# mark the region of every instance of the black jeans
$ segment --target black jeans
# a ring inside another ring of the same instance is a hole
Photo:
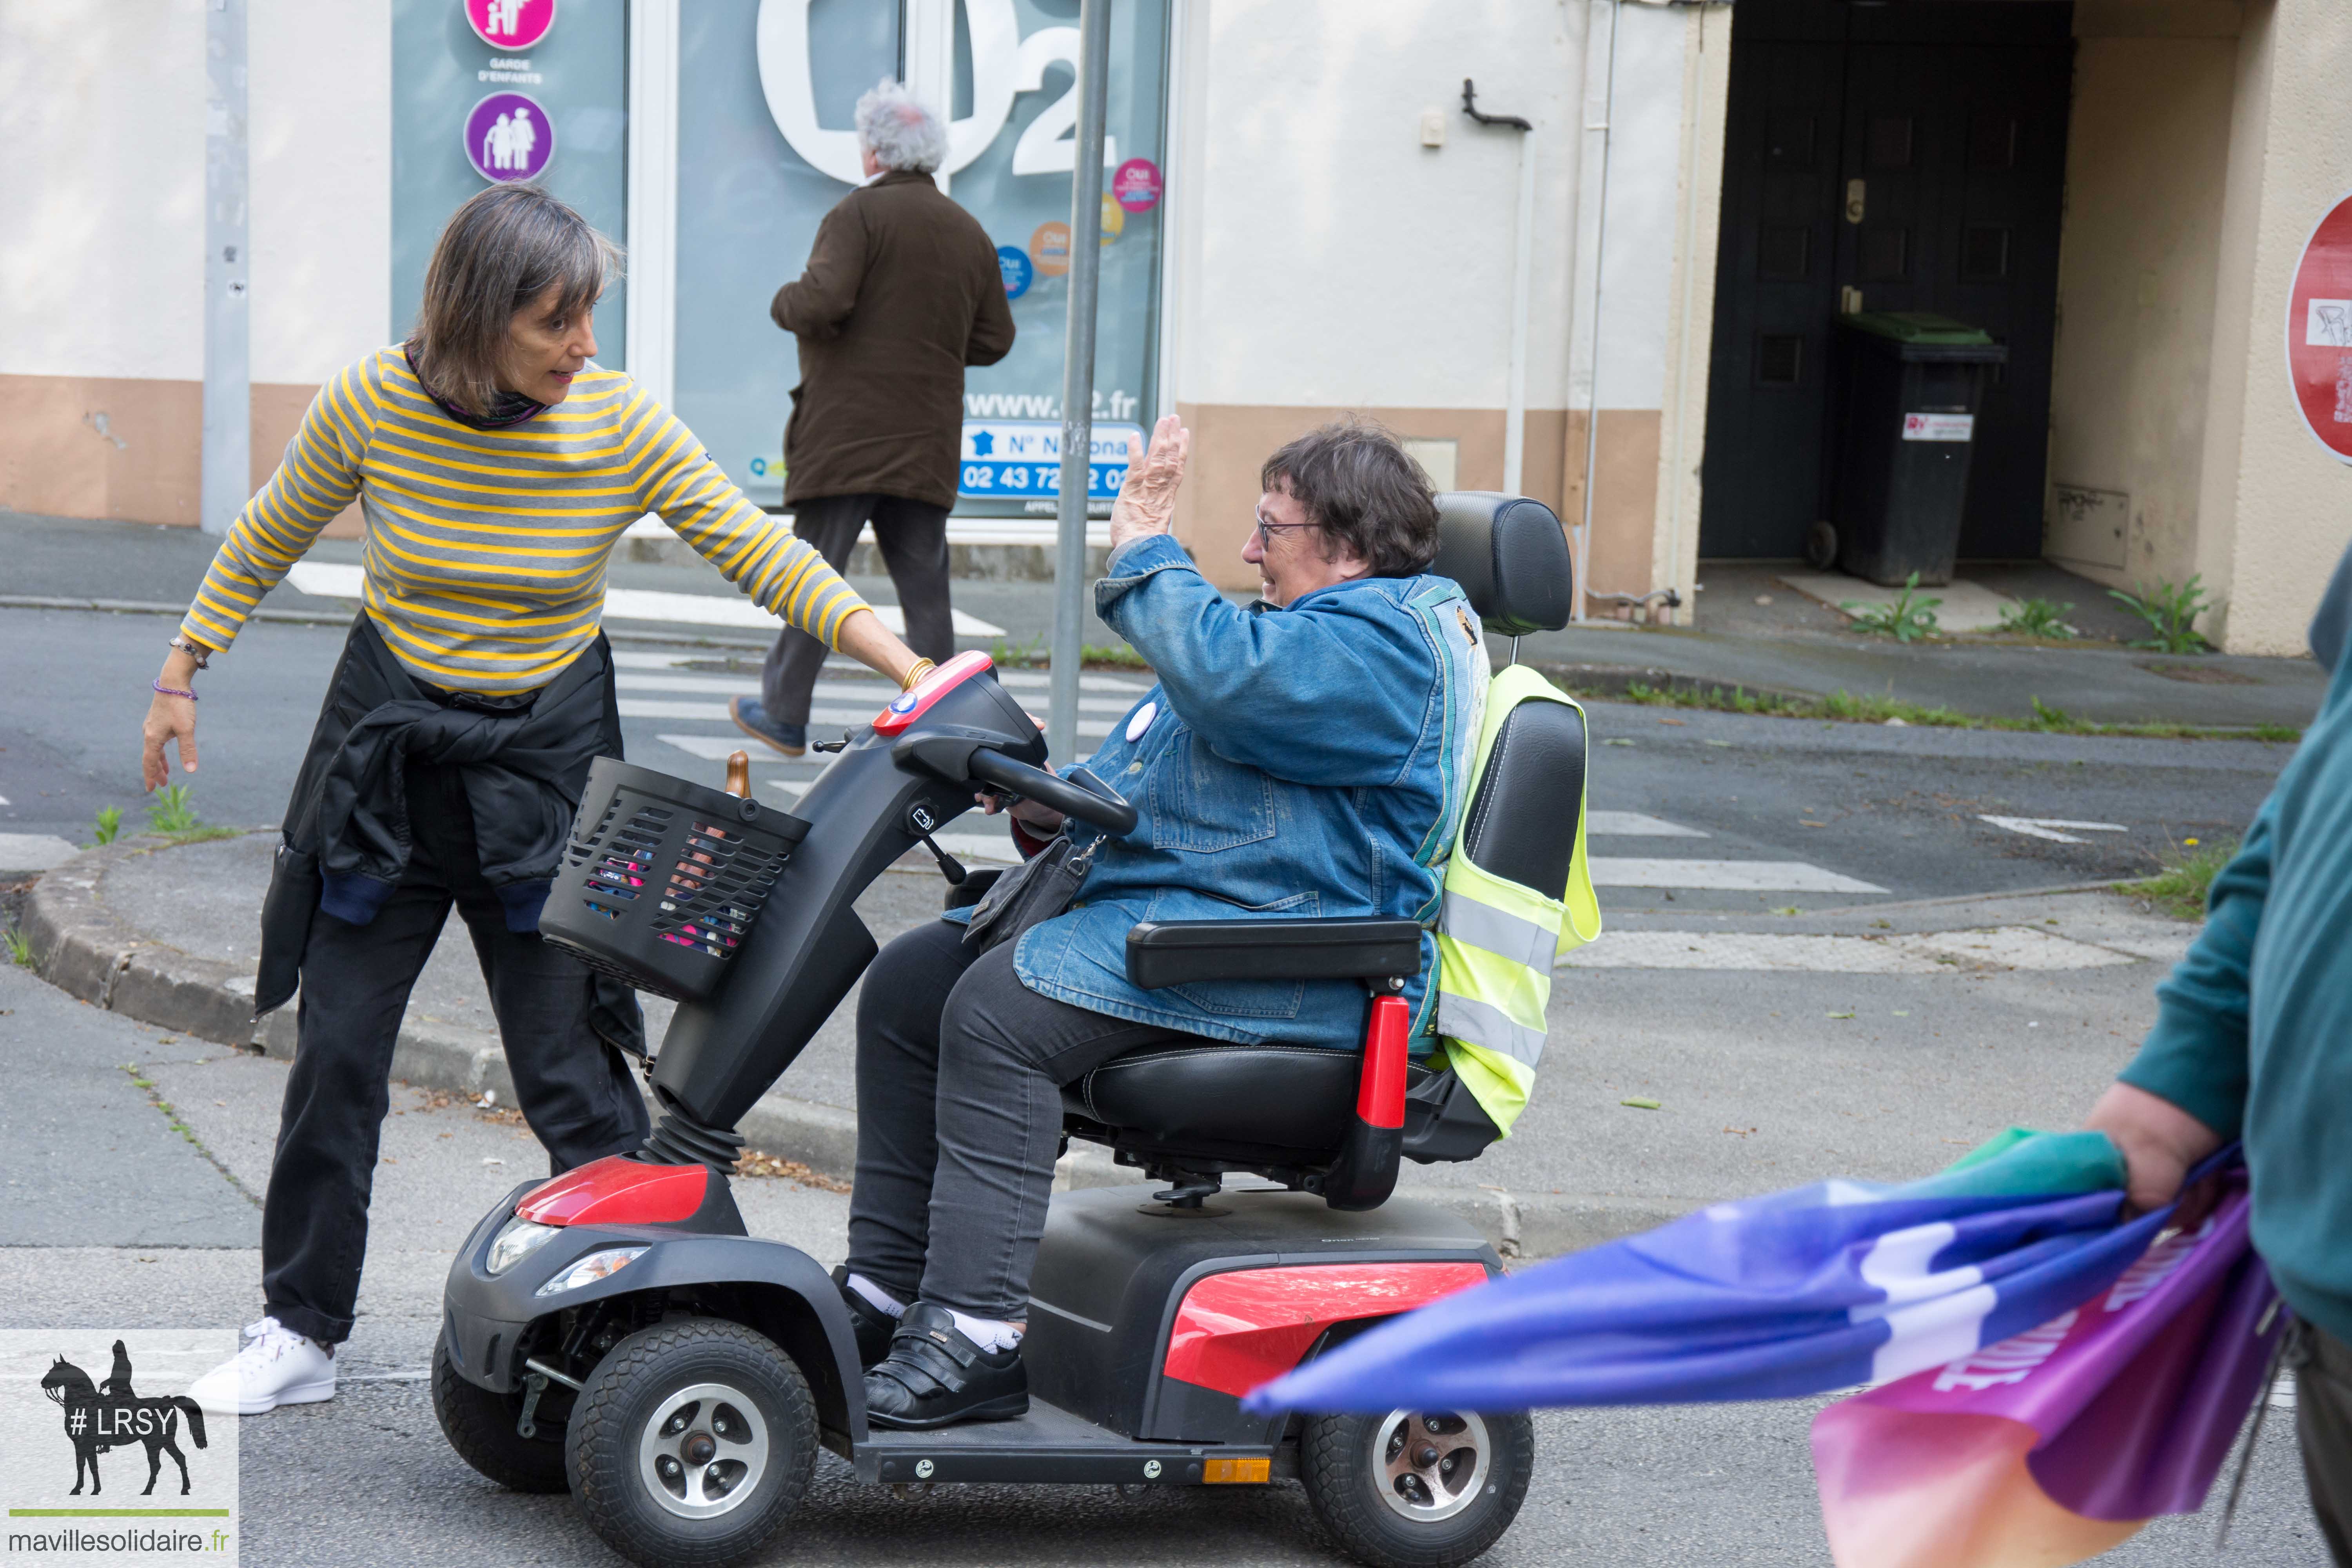
[[[411,765],[406,774],[413,845],[407,872],[372,922],[359,927],[320,911],[313,921],[303,956],[297,1052],[286,1092],[262,1220],[266,1310],[288,1328],[326,1344],[350,1335],[365,1248],[368,1208],[394,1046],[410,992],[455,904],[468,926],[488,986],[522,1114],[550,1155],[551,1174],[640,1145],[650,1125],[625,1059],[591,1027],[592,973],[578,959],[506,927],[503,907],[480,870],[472,818],[458,769]]]
[[[1129,1049],[1195,1037],[1070,1005],[1028,991],[1013,971],[1013,942],[974,958],[961,926],[937,921],[900,937],[883,950],[865,976],[857,1015],[858,1152],[850,1220],[848,1266],[906,1303],[920,1300],[994,1321],[1027,1319],[1031,1273],[1045,1218],[1062,1121],[1059,1087]]]
[[[845,573],[861,529],[870,519],[877,545],[897,592],[906,627],[904,641],[919,656],[944,664],[956,652],[950,600],[946,508],[877,492],[814,498],[795,505],[794,534],[810,543],[836,572]],[[766,658],[762,677],[761,706],[773,721],[807,724],[813,689],[828,650],[824,643],[806,633],[789,627],[781,632]]]
[[[2334,1562],[2340,1568],[2352,1568],[2352,1345],[2307,1322],[2298,1322],[2289,1330],[2298,1338],[2290,1344],[2287,1360],[2294,1367],[2298,1436],[2311,1501]]]

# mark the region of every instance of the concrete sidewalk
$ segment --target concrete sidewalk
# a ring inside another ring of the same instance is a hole
[[[1647,628],[1608,620],[1521,639],[1521,658],[1580,668],[1579,681],[1592,689],[1622,691],[1630,679],[1821,696],[1838,690],[1885,696],[1985,717],[2031,718],[2034,700],[2100,722],[2169,722],[2224,728],[2307,724],[2325,691],[2326,677],[2311,660],[2149,654],[2105,638],[2129,628],[2096,586],[2050,568],[1969,570],[2010,593],[2065,593],[2094,640],[2073,646],[1971,638],[1904,644],[1846,631],[1842,616],[1784,584],[1796,567],[1760,563],[1707,563],[1696,627]],[[0,608],[37,604],[177,614],[194,594],[215,542],[196,531],[0,511],[0,555],[10,562]],[[966,564],[992,575],[959,578],[953,588],[958,612],[997,631],[961,637],[962,647],[1042,651],[1051,635],[1054,584]],[[672,546],[640,552],[632,542],[614,553],[610,585],[641,595],[733,598],[737,592],[709,564]],[[770,639],[758,628],[642,617],[651,598],[609,618],[614,636],[763,650]],[[346,621],[356,607],[350,599],[300,592],[289,581],[268,596],[264,616]],[[308,561],[348,572],[362,557],[359,541],[320,541]],[[878,606],[897,602],[887,577],[861,575],[853,564],[852,584]],[[1121,640],[1091,613],[1091,595],[1083,642],[1115,647]]]
[[[1509,1140],[1467,1165],[1406,1168],[1405,1185],[1472,1218],[1507,1252],[1544,1257],[1648,1227],[1718,1198],[1774,1189],[1826,1173],[1894,1181],[1926,1173],[2007,1124],[2070,1125],[2120,1066],[2154,1015],[2151,988],[2192,931],[2107,893],[2063,891],[1807,915],[1614,917],[1615,932],[1564,966],[1554,991],[1551,1052],[1537,1100]],[[37,883],[23,919],[43,978],[97,1006],[184,1034],[291,1057],[295,1009],[251,1023],[257,919],[275,834],[262,832],[183,847],[146,838],[86,852]],[[467,938],[453,920],[409,1004],[394,1073],[412,1085],[512,1101],[512,1089]],[[845,1178],[855,1161],[854,993],[741,1127],[753,1148]],[[880,942],[936,916],[942,886],[929,867],[885,875],[858,904]],[[1065,1159],[1063,1182],[1079,1186],[1139,1179],[1089,1147]],[[658,1041],[670,1005],[647,997],[647,1025]]]

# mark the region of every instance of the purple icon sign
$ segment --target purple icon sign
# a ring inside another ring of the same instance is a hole
[[[548,166],[555,148],[551,121],[541,105],[525,94],[499,91],[481,100],[467,117],[464,134],[467,158],[481,176],[494,183],[534,179]]]

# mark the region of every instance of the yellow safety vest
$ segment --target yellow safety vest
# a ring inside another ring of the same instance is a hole
[[[1580,780],[1577,833],[1567,887],[1538,889],[1496,875],[1474,864],[1458,838],[1444,878],[1438,931],[1438,1034],[1455,1074],[1504,1137],[1527,1103],[1543,1050],[1553,962],[1558,955],[1595,939],[1602,928],[1587,861],[1584,801]],[[1583,719],[1582,708],[1530,668],[1513,665],[1495,676],[1487,695],[1468,799],[1474,802],[1504,722],[1519,704],[1532,700],[1569,704]]]

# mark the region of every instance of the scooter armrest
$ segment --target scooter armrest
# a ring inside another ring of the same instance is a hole
[[[1414,921],[1381,917],[1349,917],[1324,919],[1248,919],[1139,922],[1127,937],[1126,962],[1129,981],[1146,990],[1194,982],[1226,980],[1405,980],[1421,972],[1423,927]]]

